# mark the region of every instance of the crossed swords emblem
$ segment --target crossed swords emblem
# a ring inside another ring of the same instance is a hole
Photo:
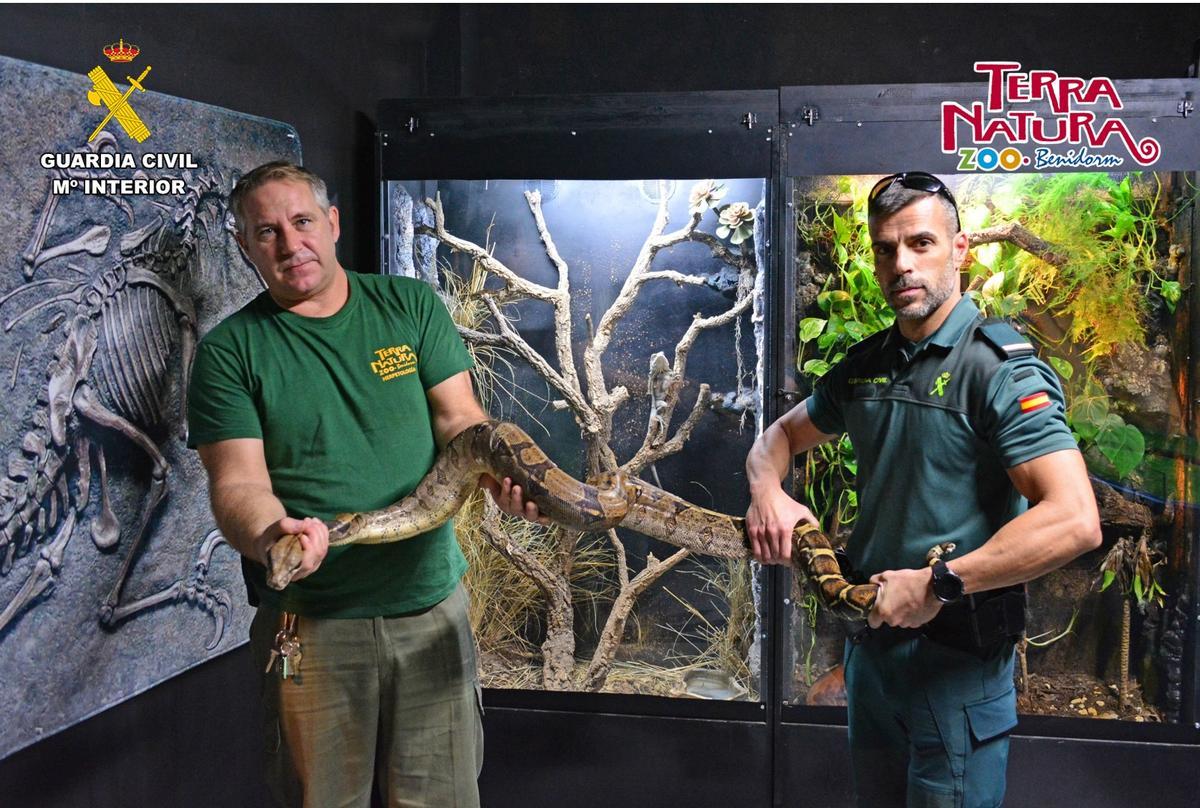
[[[129,87],[122,95],[101,67],[97,66],[87,74],[93,85],[93,89],[87,92],[87,96],[90,103],[96,106],[104,105],[109,109],[108,113],[87,139],[89,143],[101,132],[114,116],[126,133],[137,142],[141,143],[150,135],[150,131],[129,104],[128,99],[135,89],[141,92],[145,91],[142,83],[151,70],[150,66],[146,67],[137,79],[127,76]]]

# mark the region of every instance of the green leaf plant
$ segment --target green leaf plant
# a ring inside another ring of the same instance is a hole
[[[1132,174],[1118,179],[1100,172],[1047,175],[1015,175],[998,183],[994,177],[965,183],[958,193],[963,228],[975,239],[964,270],[967,292],[986,315],[1019,320],[1062,380],[1067,397],[1067,421],[1090,463],[1122,480],[1134,473],[1146,456],[1145,435],[1122,417],[1098,379],[1098,364],[1124,342],[1144,343],[1148,295],[1157,296],[1172,313],[1183,292],[1178,281],[1163,277],[1157,269],[1157,213],[1162,189],[1155,174]],[[819,286],[815,311],[797,323],[797,372],[813,383],[844,357],[850,345],[892,324],[895,318],[874,278],[866,206],[867,183],[841,176],[817,199],[799,204],[796,222],[799,243],[810,252]],[[808,500],[820,519],[848,527],[856,511],[842,491],[853,490],[853,450],[839,444],[811,452],[806,464],[806,493],[834,497],[828,500]],[[1041,253],[1018,244],[1016,239],[986,235],[1014,222],[1048,247]],[[1047,321],[1064,324],[1057,337],[1037,327]]]

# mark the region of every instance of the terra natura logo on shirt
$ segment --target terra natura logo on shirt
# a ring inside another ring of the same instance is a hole
[[[415,372],[417,365],[417,357],[408,344],[378,349],[374,352],[376,359],[370,363],[372,371],[384,381],[386,381]]]

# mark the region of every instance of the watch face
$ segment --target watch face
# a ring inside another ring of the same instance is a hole
[[[961,579],[946,566],[945,562],[940,562],[934,566],[933,575],[933,590],[936,597],[944,602],[951,602],[959,600],[963,593],[963,584]]]

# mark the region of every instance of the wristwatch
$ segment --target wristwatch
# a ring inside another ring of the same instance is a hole
[[[943,603],[955,603],[961,600],[964,594],[964,585],[962,579],[948,567],[944,561],[939,560],[932,565],[932,591],[936,598]]]

